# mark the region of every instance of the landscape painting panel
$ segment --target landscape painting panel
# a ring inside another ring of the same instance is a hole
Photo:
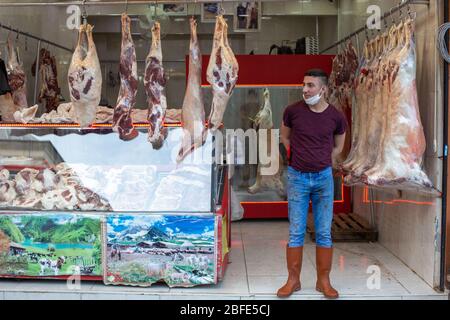
[[[102,246],[101,241],[101,221],[99,216],[89,215],[55,214],[29,214],[25,215],[21,214],[10,215],[2,214],[0,218],[0,275],[7,276],[21,276],[44,277],[67,276],[78,274],[82,276],[102,276],[101,255]]]
[[[148,286],[159,281],[164,281],[171,287],[190,287],[198,285],[213,284],[217,282],[215,237],[216,231],[216,219],[213,215],[205,216],[155,215],[147,216],[137,215],[131,216],[122,215],[107,217],[106,230],[107,243],[104,252],[105,269],[104,280],[106,284],[120,284],[142,286]]]

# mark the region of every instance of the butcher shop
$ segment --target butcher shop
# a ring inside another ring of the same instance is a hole
[[[449,124],[449,62],[450,0],[268,0],[256,1],[210,0],[149,1],[139,0],[0,0],[0,299],[272,299],[450,299],[450,238],[448,158]]]

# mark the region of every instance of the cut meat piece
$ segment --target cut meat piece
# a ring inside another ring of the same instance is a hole
[[[192,17],[190,21],[191,31],[191,35],[189,61],[189,72],[188,81],[182,109],[182,115],[183,137],[180,149],[177,158],[177,162],[181,162],[187,155],[197,148],[203,145],[205,141],[207,133],[205,126],[205,115],[203,97],[201,89],[202,56],[200,50],[197,34],[197,23]]]
[[[15,187],[15,182],[13,181],[4,180],[0,180],[0,204],[3,206],[7,205],[11,205],[13,200],[17,197],[17,193]]]
[[[8,170],[6,169],[1,169],[0,172],[0,181],[8,180],[10,176],[10,174]]]
[[[26,75],[23,69],[22,65],[19,61],[16,49],[10,36],[7,41],[8,51],[8,55],[9,55],[7,64],[9,85],[12,91],[12,95],[13,99],[15,105],[19,106],[20,108],[24,108],[28,107],[27,98]]]
[[[71,100],[72,101],[76,120],[82,127],[87,127],[95,121],[96,113],[101,97],[102,79],[101,71],[96,49],[93,39],[92,32],[93,27],[88,24],[81,24],[79,33],[78,43],[72,58],[68,73],[68,81]]]
[[[24,108],[26,109],[16,111],[13,116],[15,121],[18,123],[23,123],[25,124],[30,122],[35,116],[38,110],[38,105],[36,105],[29,108]]]
[[[48,210],[74,210],[78,202],[76,194],[75,188],[69,186],[63,188],[46,192],[42,197],[41,202],[43,209]]]
[[[165,91],[166,80],[162,63],[162,52],[160,30],[160,26],[159,22],[155,22],[152,28],[152,43],[150,51],[146,59],[145,75],[144,80],[144,85],[147,97],[148,109],[148,120],[149,124],[148,135],[148,140],[152,145],[154,149],[160,149],[162,146],[168,134],[167,129],[163,127],[167,105]]]
[[[52,56],[50,52],[44,48],[40,49],[39,62],[39,72],[41,84],[41,87],[38,99],[39,104],[40,103],[45,101],[45,106],[46,112],[50,112],[56,109],[59,104],[59,99],[60,89],[58,83],[57,77],[57,73],[56,58]],[[36,72],[36,60],[32,67],[32,72],[34,76]]]
[[[22,170],[16,174],[15,179],[16,186],[16,190],[19,195],[23,195],[28,193],[32,188],[32,185],[36,177],[39,173],[39,171],[34,169],[30,169],[28,168]]]
[[[119,138],[125,141],[131,140],[137,137],[138,132],[134,127],[132,122],[131,113],[132,108],[135,107],[138,84],[137,67],[135,47],[132,39],[130,27],[131,19],[124,13],[121,18],[122,26],[122,37],[120,63],[120,74],[121,84],[117,104],[114,111],[113,122],[113,130],[119,133]]]
[[[213,92],[213,98],[210,115],[208,121],[208,127],[215,131],[221,126],[224,113],[237,81],[239,68],[237,61],[228,43],[227,36],[227,29],[228,27],[222,15],[218,15],[216,19],[216,23],[212,50],[207,71],[207,81],[211,84]]]
[[[89,189],[79,185],[75,185],[74,187],[76,191],[77,205],[81,210],[86,211],[92,210],[99,211],[113,211],[107,200],[104,199]]]

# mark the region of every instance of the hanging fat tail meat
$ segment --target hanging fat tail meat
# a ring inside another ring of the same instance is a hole
[[[122,37],[120,63],[119,69],[120,81],[121,82],[117,104],[114,110],[113,121],[113,130],[119,133],[119,138],[125,141],[134,139],[138,135],[138,131],[134,128],[131,116],[131,111],[135,104],[138,85],[137,67],[135,47],[132,39],[130,27],[131,19],[124,13],[121,18],[122,26]]]
[[[207,71],[207,81],[211,84],[213,92],[213,98],[210,115],[208,121],[208,127],[213,130],[217,130],[221,126],[224,113],[237,81],[239,68],[237,61],[227,40],[227,29],[228,27],[222,15],[218,15],[216,19],[215,34],[214,32],[213,46]]]
[[[183,103],[182,112],[183,138],[176,162],[181,162],[184,158],[194,150],[204,144],[206,138],[207,132],[204,124],[205,120],[205,115],[203,97],[201,89],[202,56],[200,50],[197,34],[197,23],[192,17],[190,21],[191,32],[191,36],[189,58],[189,74],[187,87]]]
[[[8,50],[8,61],[7,65],[8,73],[8,79],[9,85],[12,91],[12,95],[13,99],[15,105],[22,109],[28,107],[27,98],[27,90],[26,86],[27,82],[26,75],[23,69],[22,65],[19,61],[18,55],[15,47],[11,38],[9,37],[7,42]]]
[[[152,28],[152,43],[150,51],[146,59],[145,75],[144,82],[148,105],[148,119],[149,123],[148,136],[148,140],[152,145],[154,149],[159,149],[161,148],[168,133],[166,128],[164,128],[164,120],[167,107],[167,103],[165,93],[166,80],[164,70],[162,63],[162,52],[160,30],[160,26],[159,22],[155,22]]]
[[[93,39],[92,32],[93,26],[86,24],[80,25],[78,43],[72,58],[68,73],[68,79],[70,95],[74,110],[76,120],[82,127],[86,127],[95,122],[96,112],[101,97],[102,79],[101,71],[96,49]]]

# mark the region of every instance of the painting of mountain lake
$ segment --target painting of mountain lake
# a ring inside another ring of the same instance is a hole
[[[99,216],[87,215],[57,214],[48,214],[44,215],[38,214],[21,214],[7,215],[1,214],[0,219],[0,276],[9,276],[53,277],[62,276],[69,276],[77,273],[83,276],[102,276],[101,255],[101,222]]]
[[[104,283],[109,284],[118,284],[140,286],[149,286],[158,281],[163,281],[171,287],[190,287],[198,285],[215,284],[217,280],[216,263],[216,219],[213,215],[207,216],[155,215],[135,215],[131,216],[122,215],[118,216],[108,216],[106,222],[106,230],[107,244],[103,251],[104,255]]]

